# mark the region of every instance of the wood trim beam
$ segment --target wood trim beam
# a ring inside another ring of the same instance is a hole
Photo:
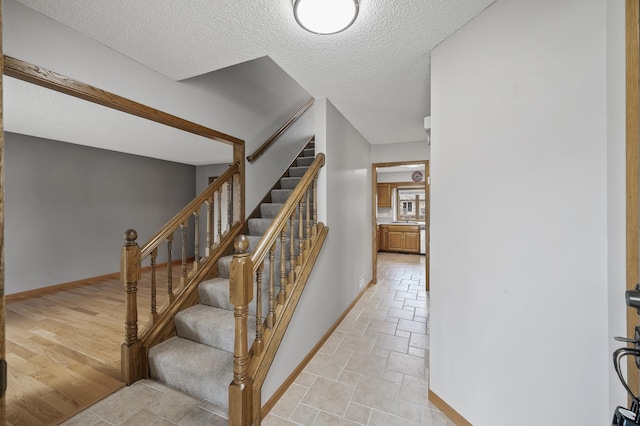
[[[626,289],[633,289],[639,281],[639,240],[640,236],[639,195],[640,161],[639,156],[640,122],[640,51],[640,5],[638,0],[626,0]],[[630,389],[637,394],[640,387],[640,382],[634,357],[627,357],[627,376]],[[636,309],[627,308],[627,336],[633,337],[638,320]]]
[[[458,426],[472,426],[472,424],[462,416],[429,388],[428,395],[428,400],[434,405],[441,411]]]
[[[242,145],[245,141],[158,110],[120,96],[92,86],[35,65],[4,55],[3,71],[5,75],[62,93],[82,99],[149,120],[207,138],[231,145]]]

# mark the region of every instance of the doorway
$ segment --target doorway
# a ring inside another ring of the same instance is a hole
[[[429,161],[408,161],[406,162],[389,162],[372,164],[372,187],[373,195],[372,199],[373,225],[373,282],[377,282],[378,251],[392,251],[418,254],[425,257],[425,290],[429,291],[429,226],[430,222],[429,207]]]

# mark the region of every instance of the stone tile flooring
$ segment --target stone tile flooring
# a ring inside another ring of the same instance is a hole
[[[428,310],[428,297],[425,291],[425,256],[384,253],[378,253],[378,285],[371,286],[263,421],[264,426],[293,425],[381,425],[449,426],[455,424],[427,401],[429,369]],[[219,410],[206,401],[201,401],[182,394],[156,382],[145,380],[117,392],[67,421],[64,425],[177,425],[227,424]]]

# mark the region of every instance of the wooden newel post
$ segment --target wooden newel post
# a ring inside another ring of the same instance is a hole
[[[248,375],[249,358],[248,345],[248,306],[253,298],[253,264],[249,253],[245,253],[250,244],[246,236],[240,235],[235,239],[234,244],[237,253],[233,258],[230,268],[230,301],[234,306],[235,328],[234,363],[234,377],[229,387],[229,425],[238,426],[249,426],[252,422],[252,380]]]
[[[121,347],[121,365],[122,379],[128,386],[141,378],[139,354],[138,326],[137,309],[137,284],[141,277],[141,256],[139,247],[136,242],[137,236],[137,231],[130,229],[124,233],[125,241],[121,254],[121,282],[123,282],[126,298],[125,340]]]

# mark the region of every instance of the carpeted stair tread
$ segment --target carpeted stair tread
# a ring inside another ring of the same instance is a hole
[[[275,218],[284,205],[283,203],[262,203],[260,207],[261,215],[262,218]]]
[[[313,147],[303,149],[303,154],[301,154],[305,157],[315,157],[315,148]]]
[[[254,236],[263,235],[272,223],[275,218],[252,218],[248,220],[249,234]],[[294,236],[297,237],[299,233],[299,222],[296,218],[294,221]],[[305,209],[302,213],[306,214]],[[303,223],[303,226],[306,226],[306,223]],[[289,230],[287,227],[287,234]]]
[[[234,308],[230,301],[229,280],[225,278],[214,278],[214,279],[203,282],[199,285],[198,290],[201,304],[216,307],[230,311],[233,311]],[[265,279],[262,286],[263,290],[262,302],[263,316],[265,315],[268,310],[268,290],[269,284],[267,280]],[[249,315],[256,316],[256,297],[254,293],[254,297],[252,301],[249,305]]]
[[[284,204],[292,193],[294,191],[291,189],[275,189],[271,191],[271,198],[273,203],[279,203]]]
[[[150,374],[153,379],[163,382],[169,386],[228,409],[228,387],[233,378],[233,353],[225,351],[178,337],[172,338],[154,347],[149,350],[149,360]]]
[[[290,177],[302,177],[306,172],[309,168],[308,166],[302,166],[300,167],[293,167],[289,168],[289,173]]]
[[[301,177],[284,177],[280,180],[281,188],[282,189],[294,189],[301,180]]]
[[[315,159],[315,157],[311,156],[313,157],[298,157],[296,160],[296,165],[299,166],[310,166],[313,162]]]
[[[177,313],[175,317],[176,334],[180,337],[185,338],[203,344],[230,352],[234,351],[235,327],[235,321],[234,316],[229,310],[202,304],[198,304]],[[255,316],[249,316],[248,329],[249,343],[253,341],[252,336],[255,336]]]

